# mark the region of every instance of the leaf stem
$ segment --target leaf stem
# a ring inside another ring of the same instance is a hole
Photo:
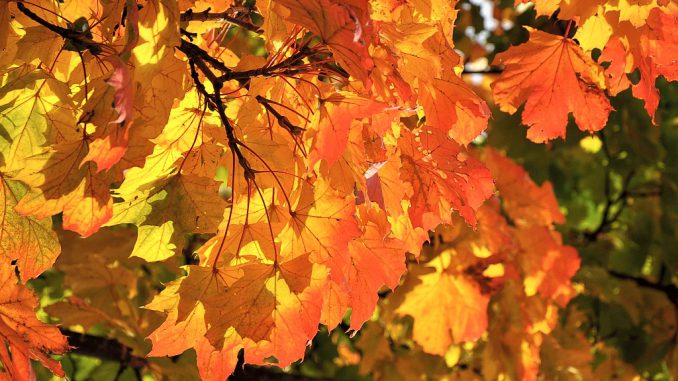
[[[573,20],[571,19],[568,23],[568,24],[565,31],[564,36],[566,38],[570,38],[568,37],[570,32],[570,31],[573,24]]]

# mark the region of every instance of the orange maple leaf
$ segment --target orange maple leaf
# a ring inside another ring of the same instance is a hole
[[[435,258],[421,269],[412,271],[414,276],[411,281],[402,286],[404,291],[408,292],[405,301],[397,308],[396,313],[409,315],[414,318],[413,339],[421,345],[426,352],[440,355],[444,355],[452,343],[457,343],[476,340],[487,328],[487,307],[491,295],[484,294],[476,281],[462,273],[468,257],[460,260],[453,252],[442,252],[440,257]]]
[[[334,53],[336,59],[351,75],[365,83],[368,89],[370,82],[369,75],[374,67],[374,62],[368,53],[368,47],[371,37],[368,28],[372,27],[361,18],[368,13],[367,3],[360,4],[359,2],[348,3],[331,0],[277,0],[274,2],[289,9],[289,13],[286,17],[289,21],[302,26],[321,37]]]
[[[309,153],[311,157],[311,163],[323,158],[330,167],[338,160],[346,148],[349,136],[349,131],[354,120],[365,118],[384,110],[385,105],[366,98],[333,94],[327,99],[322,100],[320,104],[319,122],[317,126],[317,132],[315,136],[315,141]]]
[[[456,210],[470,224],[475,224],[476,220],[474,212],[493,192],[494,186],[490,173],[480,162],[470,156],[466,150],[447,137],[446,132],[426,126],[414,131],[403,129],[401,138],[398,145],[401,151],[402,169],[399,176],[409,187],[407,192],[411,203],[409,214],[414,226],[429,230],[434,228],[441,223],[451,223],[451,211]]]
[[[60,332],[57,327],[40,322],[36,317],[34,311],[38,304],[38,300],[28,288],[17,283],[14,267],[4,263],[0,266],[0,361],[3,368],[0,372],[0,380],[23,381],[34,380],[35,378],[30,360],[35,360],[39,361],[57,375],[63,377],[64,373],[59,362],[49,357],[53,354],[61,354],[70,349],[67,340]]]
[[[32,187],[19,202],[16,207],[17,212],[23,215],[32,215],[38,218],[44,218],[58,213],[63,212],[63,228],[74,231],[85,237],[92,235],[106,222],[111,218],[113,202],[108,190],[108,183],[96,175],[93,164],[85,163],[82,168],[78,168],[86,151],[86,142],[81,140],[58,144],[45,150],[42,154],[29,158],[28,165],[17,178]]]
[[[32,187],[19,202],[16,207],[17,212],[23,215],[33,215],[40,219],[63,212],[63,225],[64,229],[75,231],[85,238],[94,233],[106,222],[111,218],[113,204],[106,179],[96,175],[93,163],[85,163],[82,168],[78,168],[87,150],[85,140],[78,140],[58,144],[44,150],[42,154],[29,158],[27,167],[23,170],[17,178]]]
[[[550,182],[545,182],[540,186],[529,180],[529,175],[523,168],[495,150],[488,148],[483,151],[482,160],[490,170],[495,181],[503,202],[503,207],[517,226],[536,225],[548,226],[554,223],[560,224],[564,222],[564,216],[560,211]]]
[[[470,87],[460,77],[452,76],[449,80],[435,79],[425,85],[420,94],[420,100],[425,111],[427,123],[433,127],[449,132],[449,136],[459,143],[465,145],[469,144],[474,139],[487,127],[487,121],[490,115],[490,110],[484,101],[472,91]]]
[[[527,137],[534,142],[543,142],[560,137],[565,138],[568,115],[572,113],[577,124],[582,131],[595,132],[604,127],[612,107],[604,92],[605,86],[603,70],[573,40],[536,30],[530,29],[530,39],[525,43],[497,55],[493,63],[505,65],[505,70],[492,84],[494,99],[504,112],[515,113],[520,105],[526,103],[522,115],[522,122],[529,126]]]

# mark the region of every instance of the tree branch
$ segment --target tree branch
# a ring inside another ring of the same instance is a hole
[[[213,57],[209,53],[202,49],[198,46],[192,43],[182,39],[180,44],[177,49],[184,53],[188,58],[199,59],[204,61],[208,63],[213,67],[218,70],[224,73],[228,73],[232,71],[232,69],[228,68],[224,63]]]
[[[463,75],[480,74],[499,74],[503,73],[504,69],[502,67],[496,66],[490,66],[487,68],[482,70],[478,70],[464,69],[461,74]]]
[[[132,354],[132,349],[122,344],[116,340],[89,334],[84,334],[61,328],[61,333],[68,338],[69,345],[73,347],[71,353],[75,353],[110,361],[119,362],[121,365],[121,369],[128,368],[139,370],[147,366],[149,363],[148,359],[143,357]],[[229,381],[245,381],[250,380],[273,381],[318,381],[322,379],[284,373],[279,368],[273,367],[262,367],[246,365],[243,367],[239,367],[233,375],[229,377]]]
[[[223,66],[225,72],[231,71],[222,63],[194,44],[183,40],[178,48],[188,56],[192,79],[197,89],[205,98],[210,108],[217,111],[224,126],[228,141],[228,145],[232,152],[237,156],[239,164],[243,169],[245,177],[248,181],[255,178],[254,171],[240,149],[241,143],[235,135],[234,129],[225,113],[225,106],[221,98],[221,90],[223,86],[223,80],[215,75],[205,62],[206,60],[214,67],[220,70]],[[196,69],[196,65],[211,83],[214,93],[210,94],[200,80]]]
[[[218,13],[210,13],[211,8],[208,8],[204,11],[198,12],[194,12],[190,9],[180,15],[180,20],[185,22],[186,21],[224,21],[238,26],[249,31],[259,34],[263,32],[259,27],[247,21],[231,16],[232,11],[230,10]]]
[[[81,32],[76,30],[64,28],[53,24],[45,20],[27,8],[22,1],[17,1],[17,9],[20,11],[30,19],[43,26],[62,37],[66,41],[70,41],[74,47],[77,47],[79,52],[83,50],[89,50],[94,56],[101,52],[100,44],[92,40],[90,31]]]
[[[654,290],[663,293],[676,308],[678,308],[678,287],[672,284],[665,284],[655,283],[650,281],[645,278],[629,275],[619,272],[612,270],[607,270],[608,274],[612,277],[621,280],[626,280],[634,282],[637,286]]]
[[[114,361],[118,362],[125,367],[142,368],[149,364],[147,359],[139,356],[133,355],[131,349],[115,340],[88,334],[84,334],[61,328],[61,333],[68,338],[69,345],[73,347],[72,352],[98,358],[105,360]]]

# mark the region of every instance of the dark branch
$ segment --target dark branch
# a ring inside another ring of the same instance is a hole
[[[605,203],[599,224],[592,230],[581,234],[587,242],[595,242],[601,234],[609,231],[614,223],[618,220],[622,213],[628,205],[628,200],[631,195],[630,185],[635,173],[632,169],[624,179],[619,194],[615,196],[612,189],[613,184],[612,179],[612,170],[610,164],[616,158],[610,153],[604,133],[601,132],[600,137],[603,143],[602,148],[607,160],[604,175],[604,185]]]
[[[240,149],[241,142],[235,135],[234,129],[226,115],[225,106],[221,98],[221,90],[223,86],[223,80],[215,75],[213,71],[207,66],[206,61],[219,70],[223,67],[226,71],[230,72],[230,69],[226,68],[224,64],[213,58],[206,52],[194,44],[183,40],[178,48],[188,56],[191,74],[194,84],[198,90],[204,97],[210,109],[217,111],[224,127],[228,140],[228,145],[232,152],[237,156],[239,164],[243,169],[245,178],[248,180],[254,179],[255,172],[252,168]],[[200,80],[196,67],[205,75],[212,85],[214,93],[210,94]]]
[[[213,57],[209,53],[202,49],[198,46],[190,42],[186,41],[182,39],[180,44],[177,48],[182,52],[189,58],[198,59],[202,60],[210,64],[214,68],[224,73],[230,73],[232,70],[226,66],[224,63]]]
[[[606,199],[600,223],[593,231],[585,233],[585,237],[590,241],[595,241],[601,233],[608,232],[612,224],[618,220],[626,206],[628,205],[629,189],[629,184],[633,177],[634,173],[633,171],[629,172],[623,183],[622,189],[619,195],[615,197],[612,195],[611,186],[610,170],[607,166],[605,174],[605,189]],[[616,212],[612,209],[616,207]]]
[[[486,69],[480,70],[475,70],[465,69],[462,71],[462,75],[481,74],[499,74],[503,73],[504,69],[501,67],[495,66],[491,66]]]
[[[50,23],[39,16],[30,10],[26,8],[23,2],[17,2],[17,8],[28,17],[32,20],[47,28],[53,32],[59,35],[65,39],[78,39],[84,36],[83,34],[74,30],[67,29]]]
[[[269,66],[265,66],[255,69],[240,71],[231,71],[224,74],[221,79],[225,81],[232,80],[248,80],[254,77],[261,76],[267,77],[284,74],[287,75],[291,75],[298,74],[301,70],[293,68],[297,65],[301,64],[303,59],[313,54],[305,47],[303,47],[296,52],[279,63]]]
[[[254,179],[255,173],[248,161],[241,152],[240,147],[241,143],[237,137],[235,136],[234,129],[225,113],[225,107],[222,101],[220,93],[222,82],[212,82],[215,92],[213,100],[216,105],[217,111],[224,126],[228,140],[228,147],[236,154],[238,161],[244,172],[244,176],[247,181]]]
[[[270,113],[276,118],[280,126],[284,128],[291,134],[294,136],[298,136],[305,131],[301,128],[291,123],[287,117],[281,114],[271,106],[271,101],[265,98],[260,95],[256,95],[256,100]]]
[[[73,347],[71,353],[75,353],[105,360],[117,362],[121,364],[121,369],[130,368],[137,370],[144,368],[149,364],[149,360],[143,357],[132,354],[132,349],[122,344],[116,340],[103,337],[79,333],[62,328],[61,333],[68,338],[69,345]],[[261,380],[280,381],[317,381],[321,379],[283,373],[279,368],[271,367],[261,367],[245,365],[244,367],[239,367],[233,375],[229,377],[229,381]]]
[[[51,31],[57,34],[65,40],[71,42],[72,46],[77,48],[79,52],[83,50],[89,50],[93,55],[97,55],[101,50],[100,44],[92,40],[90,31],[81,32],[76,30],[64,28],[53,24],[45,20],[30,10],[20,1],[17,4],[17,9],[32,20],[45,27]]]
[[[262,31],[259,27],[248,21],[231,16],[232,11],[228,10],[224,12],[216,13],[211,13],[209,8],[201,12],[194,12],[190,9],[180,15],[180,21],[224,21],[238,26],[249,31],[256,33],[262,33]]]
[[[655,283],[650,281],[645,278],[625,274],[612,270],[607,270],[610,276],[620,280],[627,280],[633,282],[640,287],[651,289],[663,293],[676,308],[678,308],[678,287],[672,284],[663,284]]]
[[[145,367],[148,363],[147,359],[132,354],[132,350],[115,340],[88,334],[84,334],[75,332],[62,328],[61,333],[68,338],[69,345],[73,347],[73,352],[106,360],[118,362],[125,367],[140,368]]]

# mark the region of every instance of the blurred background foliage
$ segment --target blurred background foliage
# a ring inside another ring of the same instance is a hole
[[[475,141],[480,148],[490,146],[502,151],[525,168],[536,184],[551,181],[566,222],[558,227],[565,243],[576,247],[583,263],[574,280],[578,295],[559,311],[556,328],[541,342],[540,378],[550,380],[673,380],[678,372],[677,331],[678,287],[678,86],[659,79],[657,84],[662,94],[657,116],[657,126],[653,126],[642,104],[626,90],[611,100],[615,109],[605,129],[593,135],[584,134],[570,121],[566,139],[538,145],[526,139],[526,127],[520,124],[520,112],[510,116],[493,106],[489,129]],[[134,355],[150,351],[150,342],[143,340],[160,322],[160,316],[137,307],[146,305],[163,284],[179,276],[178,266],[194,261],[191,252],[205,240],[200,236],[191,236],[182,256],[174,256],[175,263],[147,263],[127,256],[118,243],[135,241],[124,237],[135,232],[109,229],[86,241],[64,232],[60,238],[64,247],[55,267],[31,283],[43,300],[42,318],[87,330],[91,334],[112,338],[132,350],[121,364],[113,347],[111,359],[91,357],[81,353],[64,355],[62,363],[70,380],[196,380],[195,354],[191,351],[172,359],[143,359]],[[294,364],[288,371],[301,377],[343,380],[482,380],[489,374],[484,363],[484,340],[452,346],[444,357],[427,354],[412,340],[412,318],[392,317],[386,311],[393,296],[385,292],[374,316],[358,333],[346,332],[348,325],[329,332],[323,326],[309,348],[304,361]],[[466,62],[464,78],[492,105],[489,86],[499,69],[491,65],[494,55],[528,39],[524,25],[562,35],[566,26],[555,18],[537,17],[531,5],[515,7],[512,0],[462,0],[453,39]],[[264,54],[262,41],[256,36],[233,26],[224,39],[232,51]],[[68,279],[76,272],[81,279],[83,272],[90,274],[91,282],[74,284]],[[506,366],[501,379],[519,379],[519,370]],[[36,364],[39,379],[51,379],[51,375]],[[79,257],[87,251],[88,265],[82,265]],[[434,246],[429,246],[429,255],[436,255]],[[490,310],[490,336],[493,314]]]

